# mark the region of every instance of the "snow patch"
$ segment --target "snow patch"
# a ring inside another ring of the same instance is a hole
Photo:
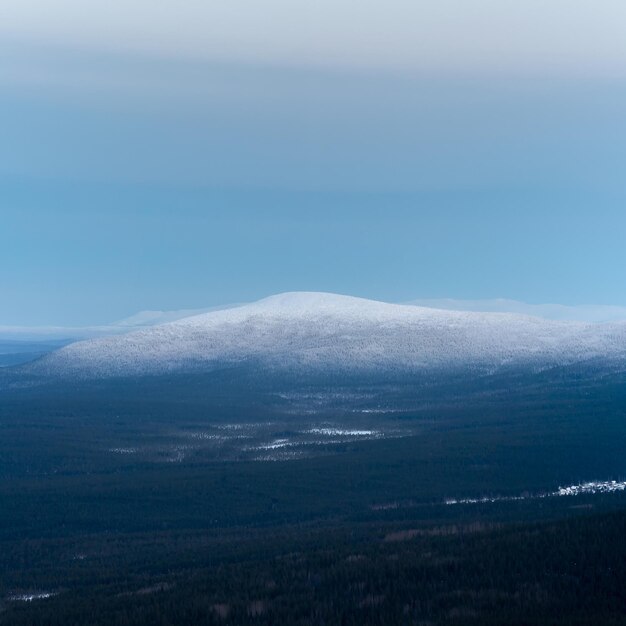
[[[449,498],[444,500],[445,505],[488,503],[525,500],[553,497],[576,496],[587,494],[609,493],[620,492],[626,490],[626,481],[613,481],[593,481],[564,487],[560,487],[554,492],[513,496],[486,496],[478,498]]]
[[[7,597],[7,600],[11,601],[26,602],[31,602],[37,600],[46,599],[58,595],[58,592],[37,591],[33,592],[25,593],[12,594]]]
[[[379,431],[369,430],[351,430],[336,428],[312,428],[306,432],[313,434],[320,434],[326,436],[345,436],[368,437],[374,436],[379,434]]]

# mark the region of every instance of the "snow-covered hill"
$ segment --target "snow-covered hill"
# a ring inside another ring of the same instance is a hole
[[[273,296],[252,304],[198,315],[123,335],[77,342],[48,355],[27,367],[33,374],[102,377],[152,374],[211,368],[226,363],[252,362],[275,368],[334,369],[368,371],[387,369],[418,369],[438,367],[477,367],[495,369],[509,365],[560,365],[599,357],[626,358],[626,323],[596,324],[551,321],[534,317],[512,314],[446,311],[409,305],[391,304],[325,293],[294,292]]]

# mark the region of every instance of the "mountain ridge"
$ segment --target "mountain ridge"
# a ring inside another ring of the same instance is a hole
[[[594,324],[578,322],[561,322],[508,313],[457,312],[382,302],[321,292],[287,292],[234,308],[201,314],[125,334],[72,343],[24,367],[25,371],[36,375],[93,378],[136,376],[211,369],[224,364],[255,362],[264,367],[291,370],[387,371],[397,369],[418,371],[431,368],[458,367],[496,369],[515,365],[539,367],[569,364],[596,358],[623,359],[626,354],[626,323]]]

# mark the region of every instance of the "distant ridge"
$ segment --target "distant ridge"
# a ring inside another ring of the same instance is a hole
[[[128,317],[108,324],[93,326],[0,326],[0,341],[53,341],[70,339],[77,340],[126,333],[130,331],[170,322],[203,313],[237,307],[241,304],[231,304],[197,309],[187,309],[167,311],[155,310],[144,310]]]
[[[482,300],[464,300],[444,298],[442,299],[415,299],[406,303],[414,305],[447,310],[485,312],[507,312],[534,316],[552,320],[598,322],[622,321],[626,320],[626,307],[610,305],[576,305],[548,304],[532,304],[515,300],[501,298]]]
[[[529,316],[506,313],[461,312],[387,303],[327,293],[309,292],[291,292],[273,296],[248,305],[206,313],[125,334],[73,343],[25,367],[31,374],[92,378],[147,375],[189,371],[207,371],[224,364],[253,362],[274,369],[314,371],[415,371],[433,368],[466,367],[492,371],[511,366],[549,367],[596,359],[623,359],[626,355],[626,323],[597,324],[552,321]]]

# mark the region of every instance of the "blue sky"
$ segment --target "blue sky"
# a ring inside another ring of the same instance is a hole
[[[86,3],[69,0],[5,0],[0,15],[0,324],[101,324],[143,309],[195,308],[249,300],[285,290],[325,290],[398,301],[424,297],[486,298],[503,297],[539,302],[626,304],[624,285],[626,214],[626,5],[620,2],[568,3],[557,1],[514,3],[471,1],[360,3],[345,1],[314,3],[234,0],[230,3],[117,1]]]

